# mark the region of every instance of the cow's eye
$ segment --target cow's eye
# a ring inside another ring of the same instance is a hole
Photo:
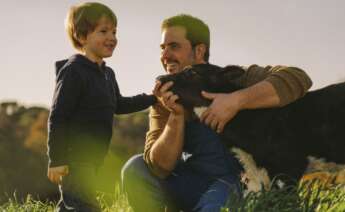
[[[186,72],[182,74],[181,77],[182,80],[186,80],[188,77],[188,73]]]

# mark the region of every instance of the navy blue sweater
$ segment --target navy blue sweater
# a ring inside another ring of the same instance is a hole
[[[81,55],[75,55],[66,60],[56,62],[56,73],[57,75],[53,101],[48,122],[48,146],[49,166],[51,167],[70,164],[71,162],[92,163],[99,166],[103,161],[108,149],[112,134],[113,114],[123,114],[135,112],[142,110],[150,106],[156,102],[155,96],[143,94],[131,97],[125,97],[121,96],[119,89],[113,70],[104,64],[100,66]]]

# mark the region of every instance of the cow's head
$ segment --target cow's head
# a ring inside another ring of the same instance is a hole
[[[164,84],[169,81],[173,81],[174,83],[170,90],[175,94],[179,96],[178,102],[186,107],[195,107],[208,106],[210,103],[210,101],[202,97],[201,91],[205,91],[217,93],[227,93],[235,91],[241,88],[235,82],[236,79],[244,73],[244,71],[241,67],[237,66],[228,66],[224,68],[209,64],[199,64],[197,65],[189,66],[179,73],[173,74],[162,75],[156,78],[160,81]]]

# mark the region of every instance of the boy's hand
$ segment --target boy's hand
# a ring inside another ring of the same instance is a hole
[[[62,166],[52,167],[48,167],[48,171],[47,175],[50,181],[56,184],[61,184],[62,178],[62,177],[67,175],[69,172],[68,166],[66,165]]]

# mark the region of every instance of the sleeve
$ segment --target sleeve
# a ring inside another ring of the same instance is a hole
[[[65,157],[65,153],[67,150],[67,146],[68,138],[67,140],[69,122],[71,115],[74,111],[80,95],[82,87],[82,83],[81,78],[78,73],[70,69],[66,69],[61,71],[58,77],[54,93],[53,100],[48,121],[48,148],[49,166],[52,167],[68,164]]]
[[[117,82],[115,76],[114,72],[111,69],[111,74],[114,88],[117,101],[117,105],[115,113],[118,114],[126,114],[140,111],[146,109],[150,106],[156,103],[157,101],[156,97],[154,95],[140,94],[135,96],[129,97],[124,97],[122,96]]]
[[[151,161],[150,158],[151,147],[160,136],[163,132],[169,117],[170,112],[163,107],[163,106],[158,103],[157,103],[150,108],[149,119],[149,129],[147,133],[146,134],[146,139],[144,149],[144,155],[143,153],[144,160],[152,171],[156,173],[162,172],[162,170],[158,170],[157,168],[153,166]]]
[[[248,87],[253,85],[261,81],[265,81],[270,82],[276,91],[280,99],[280,106],[286,105],[304,96],[308,90],[312,86],[312,82],[309,77],[303,70],[296,67],[278,66],[271,66],[261,67],[256,65],[252,65],[247,68],[244,74],[236,80],[239,85],[244,87]]]

